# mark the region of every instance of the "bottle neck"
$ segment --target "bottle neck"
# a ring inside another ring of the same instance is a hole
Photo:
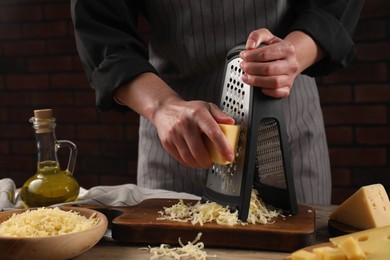
[[[57,141],[55,135],[55,126],[56,126],[54,118],[48,119],[41,119],[33,117],[29,121],[33,123],[33,128],[35,129],[35,133],[36,141],[38,156],[38,163],[47,161],[58,162],[57,153]]]

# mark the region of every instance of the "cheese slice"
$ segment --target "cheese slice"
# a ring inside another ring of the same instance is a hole
[[[330,215],[330,219],[338,221],[345,224],[363,229],[366,229],[390,225],[390,203],[389,198],[382,184],[372,184],[374,185],[363,186],[344,202]]]
[[[322,247],[315,248],[311,251],[318,257],[315,259],[320,260],[343,260],[347,259],[347,257],[345,253],[339,248],[332,247],[328,246],[324,246]]]
[[[390,226],[384,226],[386,227],[375,228],[353,233],[347,235],[331,238],[330,239],[331,243],[336,246],[339,247],[344,245],[344,248],[352,248],[348,246],[348,242],[352,236],[358,244],[360,248],[364,251],[365,257],[364,259],[387,260],[390,259]],[[364,258],[356,258],[358,259],[362,259]]]
[[[293,260],[317,260],[317,258],[316,254],[313,253],[302,249],[292,253],[291,257],[292,259]]]
[[[236,153],[240,131],[240,127],[239,125],[235,125],[219,124],[220,127],[222,131],[225,135],[228,140],[228,141],[233,149],[234,153]],[[224,165],[231,163],[232,163],[232,161],[228,161],[224,159],[222,155],[220,154],[215,145],[207,136],[205,140],[206,147],[209,153],[211,161],[217,164]]]
[[[363,250],[358,243],[356,239],[352,236],[349,236],[345,238],[347,239],[341,241],[338,245],[340,249],[344,252],[348,259],[358,260],[365,259],[365,254]]]

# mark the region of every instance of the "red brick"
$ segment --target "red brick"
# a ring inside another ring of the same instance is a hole
[[[136,159],[138,154],[138,143],[136,142],[129,142],[125,141],[127,142],[104,142],[101,144],[102,150],[102,156],[107,157],[121,158],[128,159]]]
[[[382,102],[386,102],[386,103],[390,102],[390,84],[365,84],[363,85],[357,85],[355,88],[355,98],[356,102],[377,103]]]
[[[24,58],[20,57],[7,57],[0,59],[0,67],[2,71],[0,72],[9,74],[7,73],[25,72],[26,70],[26,63]]]
[[[51,20],[54,19],[68,19],[70,16],[70,5],[67,0],[66,2],[62,3],[46,4],[44,7],[44,15],[45,19]]]
[[[32,38],[41,37],[45,38],[54,37],[66,36],[67,32],[66,26],[66,22],[60,21],[55,21],[53,22],[29,23],[27,25],[27,23],[22,25],[22,31],[24,36],[28,38]]]
[[[138,125],[134,125],[136,126],[127,126],[126,129],[126,140],[137,141],[138,141],[139,135],[138,137],[139,132],[139,128]]]
[[[60,90],[62,91],[49,92],[45,91],[46,92],[32,92],[31,95],[30,99],[32,104],[36,106],[42,106],[51,107],[54,102],[56,106],[61,105],[72,105],[73,103],[73,96],[71,92],[69,91],[64,91]]]
[[[36,40],[32,40],[30,41],[16,41],[9,42],[11,41],[5,42],[3,43],[4,53],[5,56],[27,56],[40,55],[44,54],[45,50],[45,42],[43,41]]]
[[[30,100],[30,96],[29,92],[22,91],[18,91],[16,92],[7,92],[7,94],[5,95],[1,95],[0,93],[0,104],[7,106],[11,105],[12,106],[19,106],[22,105],[20,104],[27,105],[31,104]]]
[[[362,10],[361,17],[362,18],[385,17],[390,15],[390,1],[386,0],[372,0],[368,1],[365,1],[365,3]]]
[[[10,151],[10,142],[8,140],[4,140],[0,139],[0,154],[8,154]]]
[[[359,40],[378,40],[385,39],[387,34],[386,29],[387,31],[386,20],[376,19],[378,20],[360,20],[358,24],[355,32],[353,37],[355,41],[359,42]]]
[[[358,54],[357,58],[362,61],[385,61],[390,59],[390,41],[374,41],[376,42],[364,43],[359,43],[356,45]]]
[[[337,187],[343,186],[346,187],[350,186],[353,184],[351,170],[347,168],[332,168],[332,186]]]
[[[386,148],[359,147],[345,148],[337,148],[331,147],[329,150],[331,165],[334,166],[356,167],[367,166],[382,166],[386,165],[387,155]]]
[[[95,105],[95,95],[92,89],[88,89],[86,88],[85,92],[84,90],[82,91],[80,90],[74,93],[74,101],[75,105],[86,105],[92,107],[96,106]]]
[[[74,176],[78,182],[80,186],[84,188],[85,189],[89,189],[93,187],[98,186],[101,184],[99,179],[99,175],[88,172],[81,172],[78,170],[76,170]]]
[[[346,187],[341,188],[337,187],[333,187],[332,192],[332,199],[331,203],[336,205],[340,204],[352,195],[358,188],[351,187],[349,188],[344,188]]]
[[[383,146],[387,144],[390,145],[390,127],[379,127],[365,128],[361,127],[356,129],[356,139],[358,144],[373,145],[378,145]]]
[[[329,85],[327,86],[321,86],[318,88],[321,101],[322,104],[337,103],[348,103],[352,101],[352,87],[348,85],[339,85],[331,86],[333,85]]]
[[[7,155],[2,155],[4,156],[0,156],[0,164],[3,168],[11,170],[16,170],[31,169],[31,172],[35,173],[36,165],[36,158],[32,156],[27,156]],[[32,175],[31,173],[30,178]]]
[[[87,123],[96,122],[97,120],[97,112],[95,108],[87,106],[88,107],[76,107],[70,106],[72,107],[59,107],[55,108],[53,112],[56,118],[62,122],[67,123]]]
[[[37,152],[36,141],[34,136],[29,137],[31,138],[26,138],[22,140],[18,140],[16,139],[11,141],[11,149],[12,153],[16,155],[20,155],[37,156]],[[33,131],[32,127],[31,126],[31,131]]]
[[[24,6],[18,5],[16,6],[12,6],[4,7],[0,8],[0,16],[1,21],[5,22],[26,21],[37,21],[42,19],[42,10],[40,6],[32,6],[26,5]]]
[[[124,131],[122,126],[117,126],[95,125],[87,125],[85,124],[81,126],[78,126],[77,131],[79,139],[80,138],[88,140],[96,140],[100,141],[101,140],[114,141],[123,140],[124,138]]]
[[[73,38],[71,39],[59,39],[49,40],[46,42],[47,48],[47,53],[50,54],[59,54],[68,53],[73,55],[76,52],[77,52],[75,41]],[[73,56],[72,55],[72,60],[73,58]]]
[[[12,89],[39,89],[48,88],[48,75],[44,74],[37,74],[33,75],[23,74],[14,74],[12,75],[7,75],[5,79],[6,84],[5,82],[7,88]]]
[[[347,83],[346,82],[350,83],[354,82],[358,83],[367,82],[383,82],[388,80],[387,74],[388,72],[388,66],[383,62],[381,63],[357,63],[351,64],[351,66],[346,69],[341,70],[323,78],[324,84],[343,83]]]
[[[123,113],[116,111],[106,111],[98,114],[100,118],[102,123],[110,123],[108,124],[114,123],[133,124],[134,124],[138,125],[139,119],[139,115],[136,113],[132,111],[126,112],[127,113]]]
[[[82,64],[78,55],[74,55],[73,60],[73,66],[72,66],[74,71],[79,71],[84,73],[84,70]]]
[[[115,175],[105,174],[100,176],[101,182],[105,185],[117,185],[128,184],[130,183],[135,184],[136,182],[136,176],[132,175]]]
[[[360,124],[383,124],[387,122],[388,115],[386,106],[376,105],[356,105],[352,106],[344,105],[335,105],[333,106],[326,106],[323,108],[324,120],[326,125],[331,125]]]
[[[53,87],[60,88],[67,88],[65,89],[73,88],[90,89],[90,86],[84,73],[56,73],[52,75],[51,79],[51,83]]]
[[[67,56],[48,56],[50,57],[45,57],[29,58],[28,61],[27,66],[28,64],[28,70],[32,72],[49,72],[58,71],[62,72],[66,71],[70,71],[71,67],[71,57]]]
[[[381,183],[389,193],[390,185],[390,168],[376,168],[372,167],[374,168],[364,168],[358,169],[353,171],[353,177],[355,184],[355,185],[362,186],[371,184],[376,183]]]
[[[327,127],[326,130],[327,140],[329,145],[335,145],[344,144],[342,145],[348,144],[352,144],[353,140],[353,129],[350,127]]]
[[[16,24],[1,24],[0,22],[0,40],[9,39],[18,39],[22,37],[21,29],[20,25]]]
[[[83,156],[94,157],[102,155],[100,146],[101,147],[100,143],[92,141],[87,141],[83,139],[81,140],[79,140],[75,141],[76,145],[77,145],[78,151],[79,156]]]
[[[126,167],[126,163],[125,160],[116,160],[112,158],[104,158],[100,157],[98,158],[84,158],[79,164],[79,170],[82,172],[86,172],[95,174],[100,175],[105,174],[114,176],[125,171]]]

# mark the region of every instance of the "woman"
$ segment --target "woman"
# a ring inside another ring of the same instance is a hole
[[[229,1],[225,0],[157,0],[134,1],[73,0],[71,5],[78,51],[92,87],[96,91],[97,106],[102,111],[113,109],[124,111],[131,109],[140,114],[138,173],[137,185],[152,188],[157,188],[201,194],[206,170],[212,165],[201,135],[207,135],[217,146],[222,155],[229,161],[235,157],[217,123],[234,124],[233,120],[217,108],[225,57],[228,50],[241,43],[246,42],[246,50],[241,53],[241,67],[245,73],[243,81],[255,87],[261,87],[264,94],[283,99],[294,173],[294,179],[298,202],[329,204],[331,195],[331,176],[325,132],[316,84],[312,76],[324,75],[349,64],[356,53],[351,37],[357,22],[363,1],[353,0],[316,1],[264,0]],[[151,36],[148,48],[136,30],[136,24],[139,14],[143,14],[150,22]],[[262,42],[268,46],[257,48]]]

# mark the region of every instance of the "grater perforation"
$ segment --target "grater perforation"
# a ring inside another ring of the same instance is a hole
[[[241,59],[238,55],[245,46],[238,46],[228,53],[225,65],[225,72],[221,89],[220,108],[228,115],[234,118],[236,124],[240,125],[240,132],[235,160],[231,164],[225,165],[216,164],[208,170],[202,200],[215,201],[222,205],[227,205],[233,210],[238,209],[240,219],[246,221],[249,209],[251,191],[253,187],[258,190],[261,198],[267,203],[285,210],[292,214],[297,214],[297,207],[294,188],[292,180],[292,169],[289,154],[287,135],[285,129],[282,100],[269,97],[262,94],[260,88],[252,87],[242,82],[241,78],[244,72],[240,68]]]

